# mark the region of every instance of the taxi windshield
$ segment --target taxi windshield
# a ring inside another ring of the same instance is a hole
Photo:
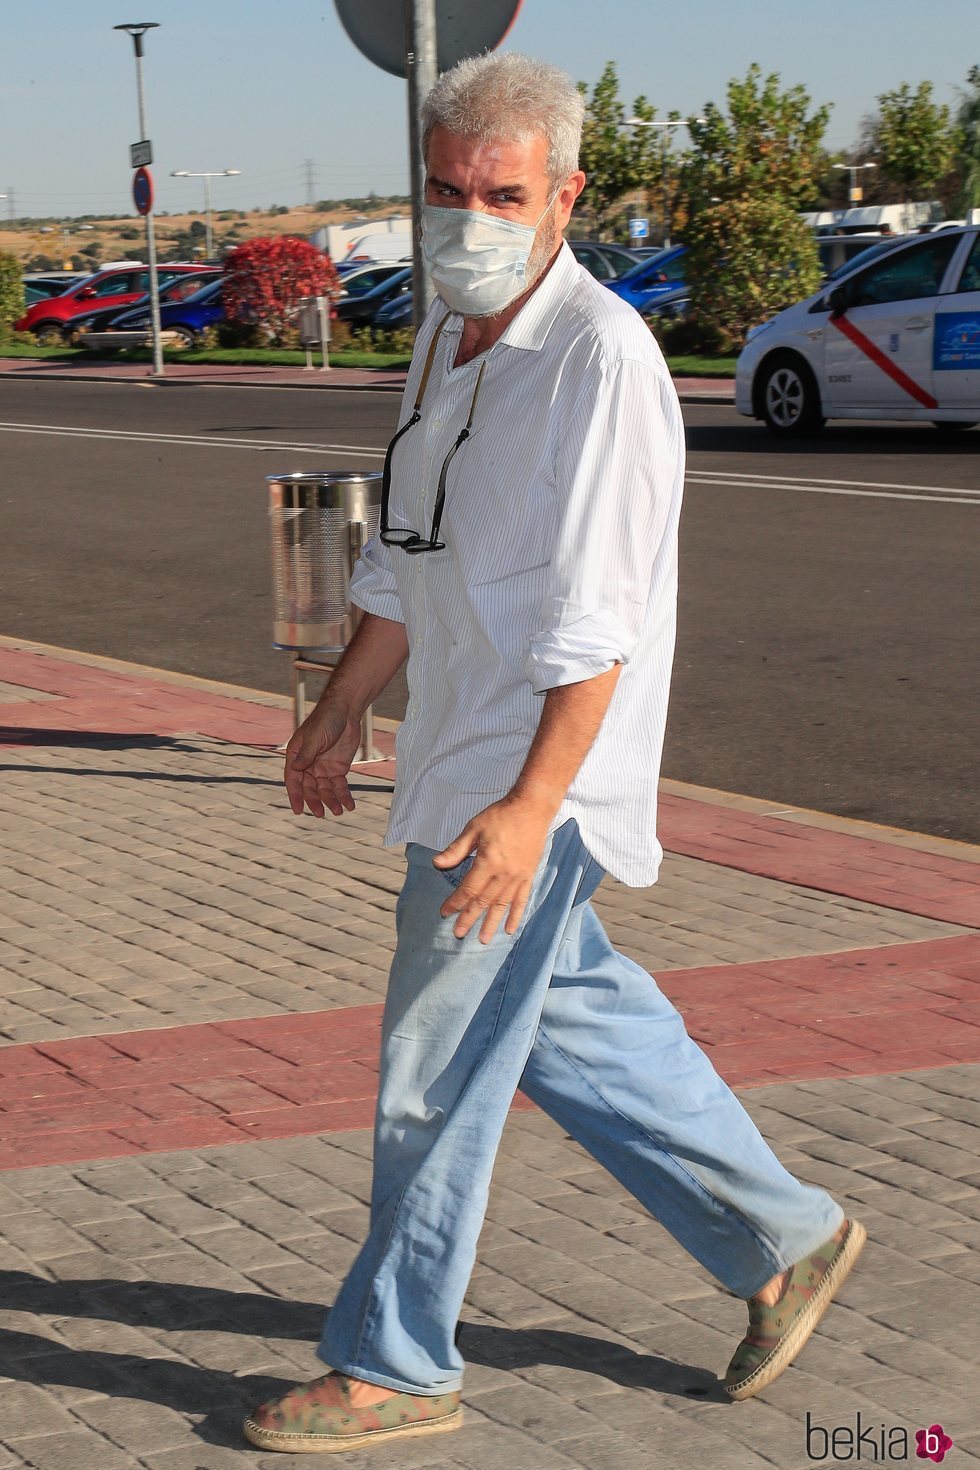
[[[898,236],[885,238],[870,245],[865,249],[841,264],[828,274],[825,282],[832,282],[867,264],[872,260],[901,244],[908,243],[908,237]]]

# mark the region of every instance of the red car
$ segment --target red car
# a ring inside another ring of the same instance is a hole
[[[38,343],[63,343],[66,339],[66,329],[76,315],[98,308],[116,307],[120,309],[140,299],[149,289],[149,269],[144,265],[133,264],[129,266],[112,267],[96,273],[71,286],[61,295],[33,303],[15,325],[15,330],[34,333]],[[158,280],[162,282],[185,272],[201,272],[200,264],[173,264],[158,266]]]

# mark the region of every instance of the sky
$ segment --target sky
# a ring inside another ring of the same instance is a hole
[[[406,85],[368,61],[348,38],[330,0],[66,0],[0,0],[0,193],[12,194],[17,215],[66,217],[89,213],[132,213],[128,146],[138,135],[133,43],[114,24],[153,18],[161,27],[146,36],[145,81],[158,210],[179,212],[203,206],[203,180],[171,179],[170,170],[241,169],[241,176],[213,181],[214,207],[244,209],[306,202],[308,160],[312,160],[314,199],[408,193]],[[609,60],[615,62],[626,107],[641,93],[664,115],[673,109],[694,116],[710,99],[723,105],[726,83],[755,61],[788,85],[803,84],[815,104],[834,104],[826,140],[830,148],[848,148],[877,95],[907,82],[933,81],[936,100],[955,103],[970,66],[980,62],[977,0],[822,0],[818,6],[799,0],[639,0],[524,0],[503,47],[547,59],[592,86]],[[10,215],[10,200],[0,200],[0,218]],[[361,0],[366,5],[393,5],[397,0]]]

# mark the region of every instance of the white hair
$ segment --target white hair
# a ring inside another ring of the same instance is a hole
[[[422,143],[425,156],[432,131],[437,125],[456,135],[479,140],[484,143],[507,142],[524,143],[539,135],[548,141],[548,176],[556,187],[577,169],[585,105],[584,99],[567,73],[553,65],[514,53],[489,53],[464,59],[440,76],[422,106]]]

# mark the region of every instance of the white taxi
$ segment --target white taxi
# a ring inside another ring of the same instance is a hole
[[[819,431],[827,418],[925,420],[940,426],[970,426],[980,421],[980,211],[974,210],[966,227],[905,238],[840,272],[815,295],[787,309],[767,323],[751,331],[736,368],[736,408],[743,415],[764,419],[772,433],[786,437]]]

